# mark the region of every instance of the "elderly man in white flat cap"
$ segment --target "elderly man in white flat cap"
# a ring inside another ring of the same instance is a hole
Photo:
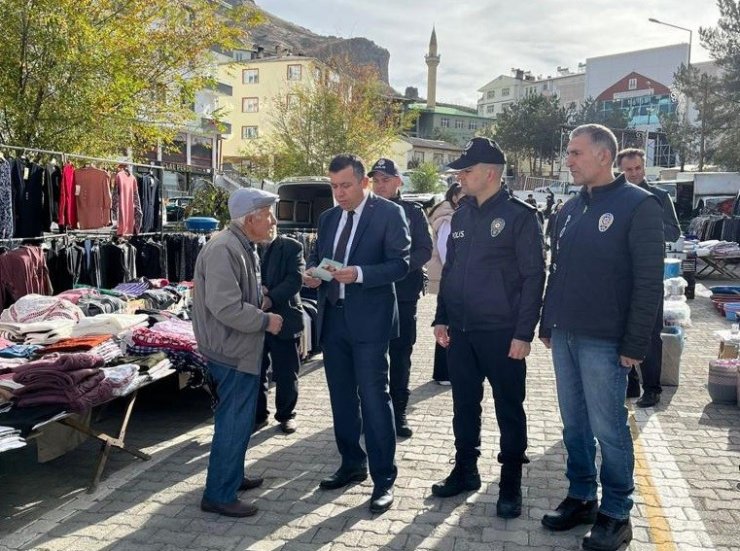
[[[216,399],[213,434],[205,489],[201,503],[201,510],[233,517],[243,517],[255,515],[258,507],[238,500],[236,492],[256,488],[262,484],[262,478],[246,478],[244,470],[245,457],[254,422],[259,388],[262,350],[266,331],[278,335],[282,326],[282,316],[262,311],[262,295],[259,259],[255,248],[258,243],[268,240],[275,229],[276,221],[272,211],[277,195],[253,188],[242,188],[231,194],[228,202],[230,225],[211,239],[198,256],[195,269],[192,316],[193,326],[199,349],[206,359],[209,373],[215,383]]]

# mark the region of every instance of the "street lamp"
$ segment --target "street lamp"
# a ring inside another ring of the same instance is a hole
[[[676,25],[658,20],[654,18],[649,18],[648,21],[654,23],[667,26],[681,30],[689,32],[689,46],[687,60],[687,68],[690,68],[691,54],[692,43],[693,33],[692,29],[687,28]]]

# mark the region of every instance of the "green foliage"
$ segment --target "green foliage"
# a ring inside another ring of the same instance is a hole
[[[354,68],[339,64],[343,69],[337,71],[338,79],[324,78],[301,87],[295,87],[273,99],[275,107],[271,131],[264,137],[252,141],[242,152],[253,165],[249,176],[279,180],[287,177],[325,175],[332,157],[340,153],[354,153],[369,162],[385,153],[390,143],[412,124],[412,117],[402,114],[400,105],[388,96],[384,85],[370,68]]]
[[[212,217],[218,219],[220,223],[220,227],[224,227],[228,223],[229,219],[228,205],[229,193],[225,188],[218,187],[210,183],[195,191],[192,202],[185,208],[185,217],[198,216]]]
[[[666,134],[666,138],[674,151],[678,155],[681,162],[682,171],[685,163],[693,159],[696,154],[696,129],[688,122],[683,114],[675,112],[668,114],[660,114],[659,119],[661,126],[661,130]]]
[[[612,110],[607,113],[600,109],[600,102],[590,96],[577,108],[570,112],[569,120],[569,124],[573,126],[578,126],[584,124],[601,124],[613,130],[618,130],[627,128],[630,120],[622,110]]]
[[[534,94],[521,99],[507,108],[498,116],[493,129],[482,133],[494,138],[509,156],[510,164],[522,159],[529,159],[531,173],[542,172],[543,161],[551,162],[559,155],[560,137],[560,129],[568,120],[568,109],[560,105],[558,98]]]
[[[436,165],[427,162],[421,164],[410,174],[410,178],[413,191],[419,193],[433,193],[441,191],[445,188],[441,183]]]
[[[700,112],[699,127],[700,138],[699,148],[701,165],[703,161],[702,149],[706,149],[706,158],[728,170],[740,170],[740,1],[728,0],[716,0],[721,15],[716,27],[700,28],[700,35],[703,46],[709,51],[722,73],[720,77],[715,79],[706,75],[699,75],[697,71],[688,72],[684,90],[697,106]]]
[[[230,8],[209,0],[189,0],[183,3],[163,0],[0,0],[0,11],[3,15],[0,49],[0,141],[25,146],[70,151],[83,151],[93,154],[118,154],[130,145],[140,151],[149,149],[160,141],[169,142],[180,128],[194,118],[191,107],[196,92],[212,84],[213,48],[231,49],[244,37],[247,26],[261,20],[257,8]]]

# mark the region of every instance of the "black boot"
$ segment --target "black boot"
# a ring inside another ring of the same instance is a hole
[[[522,499],[521,487],[522,469],[522,464],[502,464],[499,486],[499,495],[496,507],[497,516],[503,518],[516,518],[521,515]]]
[[[585,501],[579,500],[571,497],[567,497],[559,505],[554,512],[545,514],[541,521],[543,526],[554,531],[560,531],[569,530],[581,524],[593,524],[597,518],[598,504],[597,500]]]
[[[448,477],[442,482],[432,485],[432,494],[438,497],[451,497],[467,491],[474,491],[480,489],[481,485],[481,480],[476,464],[462,464],[458,462],[453,469]]]
[[[396,413],[395,421],[396,431],[396,436],[403,438],[408,438],[413,435],[413,431],[408,424],[405,410],[401,413]]]
[[[632,539],[632,526],[629,518],[622,520],[617,519],[598,513],[596,521],[588,535],[584,538],[582,543],[583,549],[595,551],[617,551],[624,543],[628,544]]]

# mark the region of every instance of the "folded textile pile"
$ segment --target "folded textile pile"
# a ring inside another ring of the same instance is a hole
[[[10,427],[0,426],[0,452],[2,452],[23,447],[26,445],[26,441],[20,435],[20,431]]]
[[[175,325],[174,319],[159,323],[165,324],[169,327],[178,327],[179,333],[162,330],[161,326],[157,330],[155,327],[161,324],[157,324],[152,328],[140,328],[133,331],[132,336],[133,343],[139,346],[168,349],[189,352],[197,352],[197,344],[191,330],[190,334],[187,334],[180,324]],[[183,324],[192,325],[190,322],[182,322]]]
[[[164,332],[161,325],[157,330],[145,328],[136,329],[129,338],[127,353],[136,356],[147,355],[157,352],[164,352],[176,370],[191,374],[187,385],[194,388],[202,386],[205,381],[205,374],[206,362],[204,358],[197,350],[197,345],[192,334],[192,330],[188,331],[186,326],[192,323],[173,319],[168,319],[162,322],[165,328],[170,328],[173,332]]]
[[[123,355],[123,351],[121,345],[117,339],[112,338],[90,349],[90,353],[102,356],[107,364]]]
[[[36,344],[41,345],[54,343],[64,338],[71,336],[72,330],[76,320],[64,319],[51,319],[53,320],[39,321],[30,323],[26,322],[4,321],[0,321],[0,331],[6,338],[29,345]],[[13,307],[3,311],[3,315]]]
[[[104,365],[104,359],[100,356],[87,353],[73,353],[71,354],[50,354],[41,359],[20,366],[15,369],[13,380],[23,386],[14,391],[17,407],[28,407],[40,405],[60,405],[72,411],[85,411],[93,406],[106,401],[112,397],[112,385],[105,381],[105,375],[100,368]]]
[[[93,348],[111,339],[113,335],[94,335],[82,337],[70,337],[60,340],[53,344],[45,346],[41,351],[42,354],[90,351]]]
[[[110,385],[114,396],[123,396],[129,393],[140,385],[141,381],[137,380],[139,375],[139,366],[134,364],[122,364],[112,367],[103,368],[105,379]]]
[[[113,290],[124,295],[136,298],[140,296],[153,287],[150,282],[146,280],[142,281],[136,281],[125,283],[121,283],[114,287]]]
[[[116,335],[130,329],[134,329],[146,326],[149,317],[143,314],[99,314],[94,316],[81,319],[75,326],[72,331],[72,336],[77,337],[92,335]]]
[[[0,314],[0,321],[8,322],[27,323],[58,320],[67,320],[78,321],[84,317],[83,312],[73,303],[63,298],[33,294],[24,296]]]

